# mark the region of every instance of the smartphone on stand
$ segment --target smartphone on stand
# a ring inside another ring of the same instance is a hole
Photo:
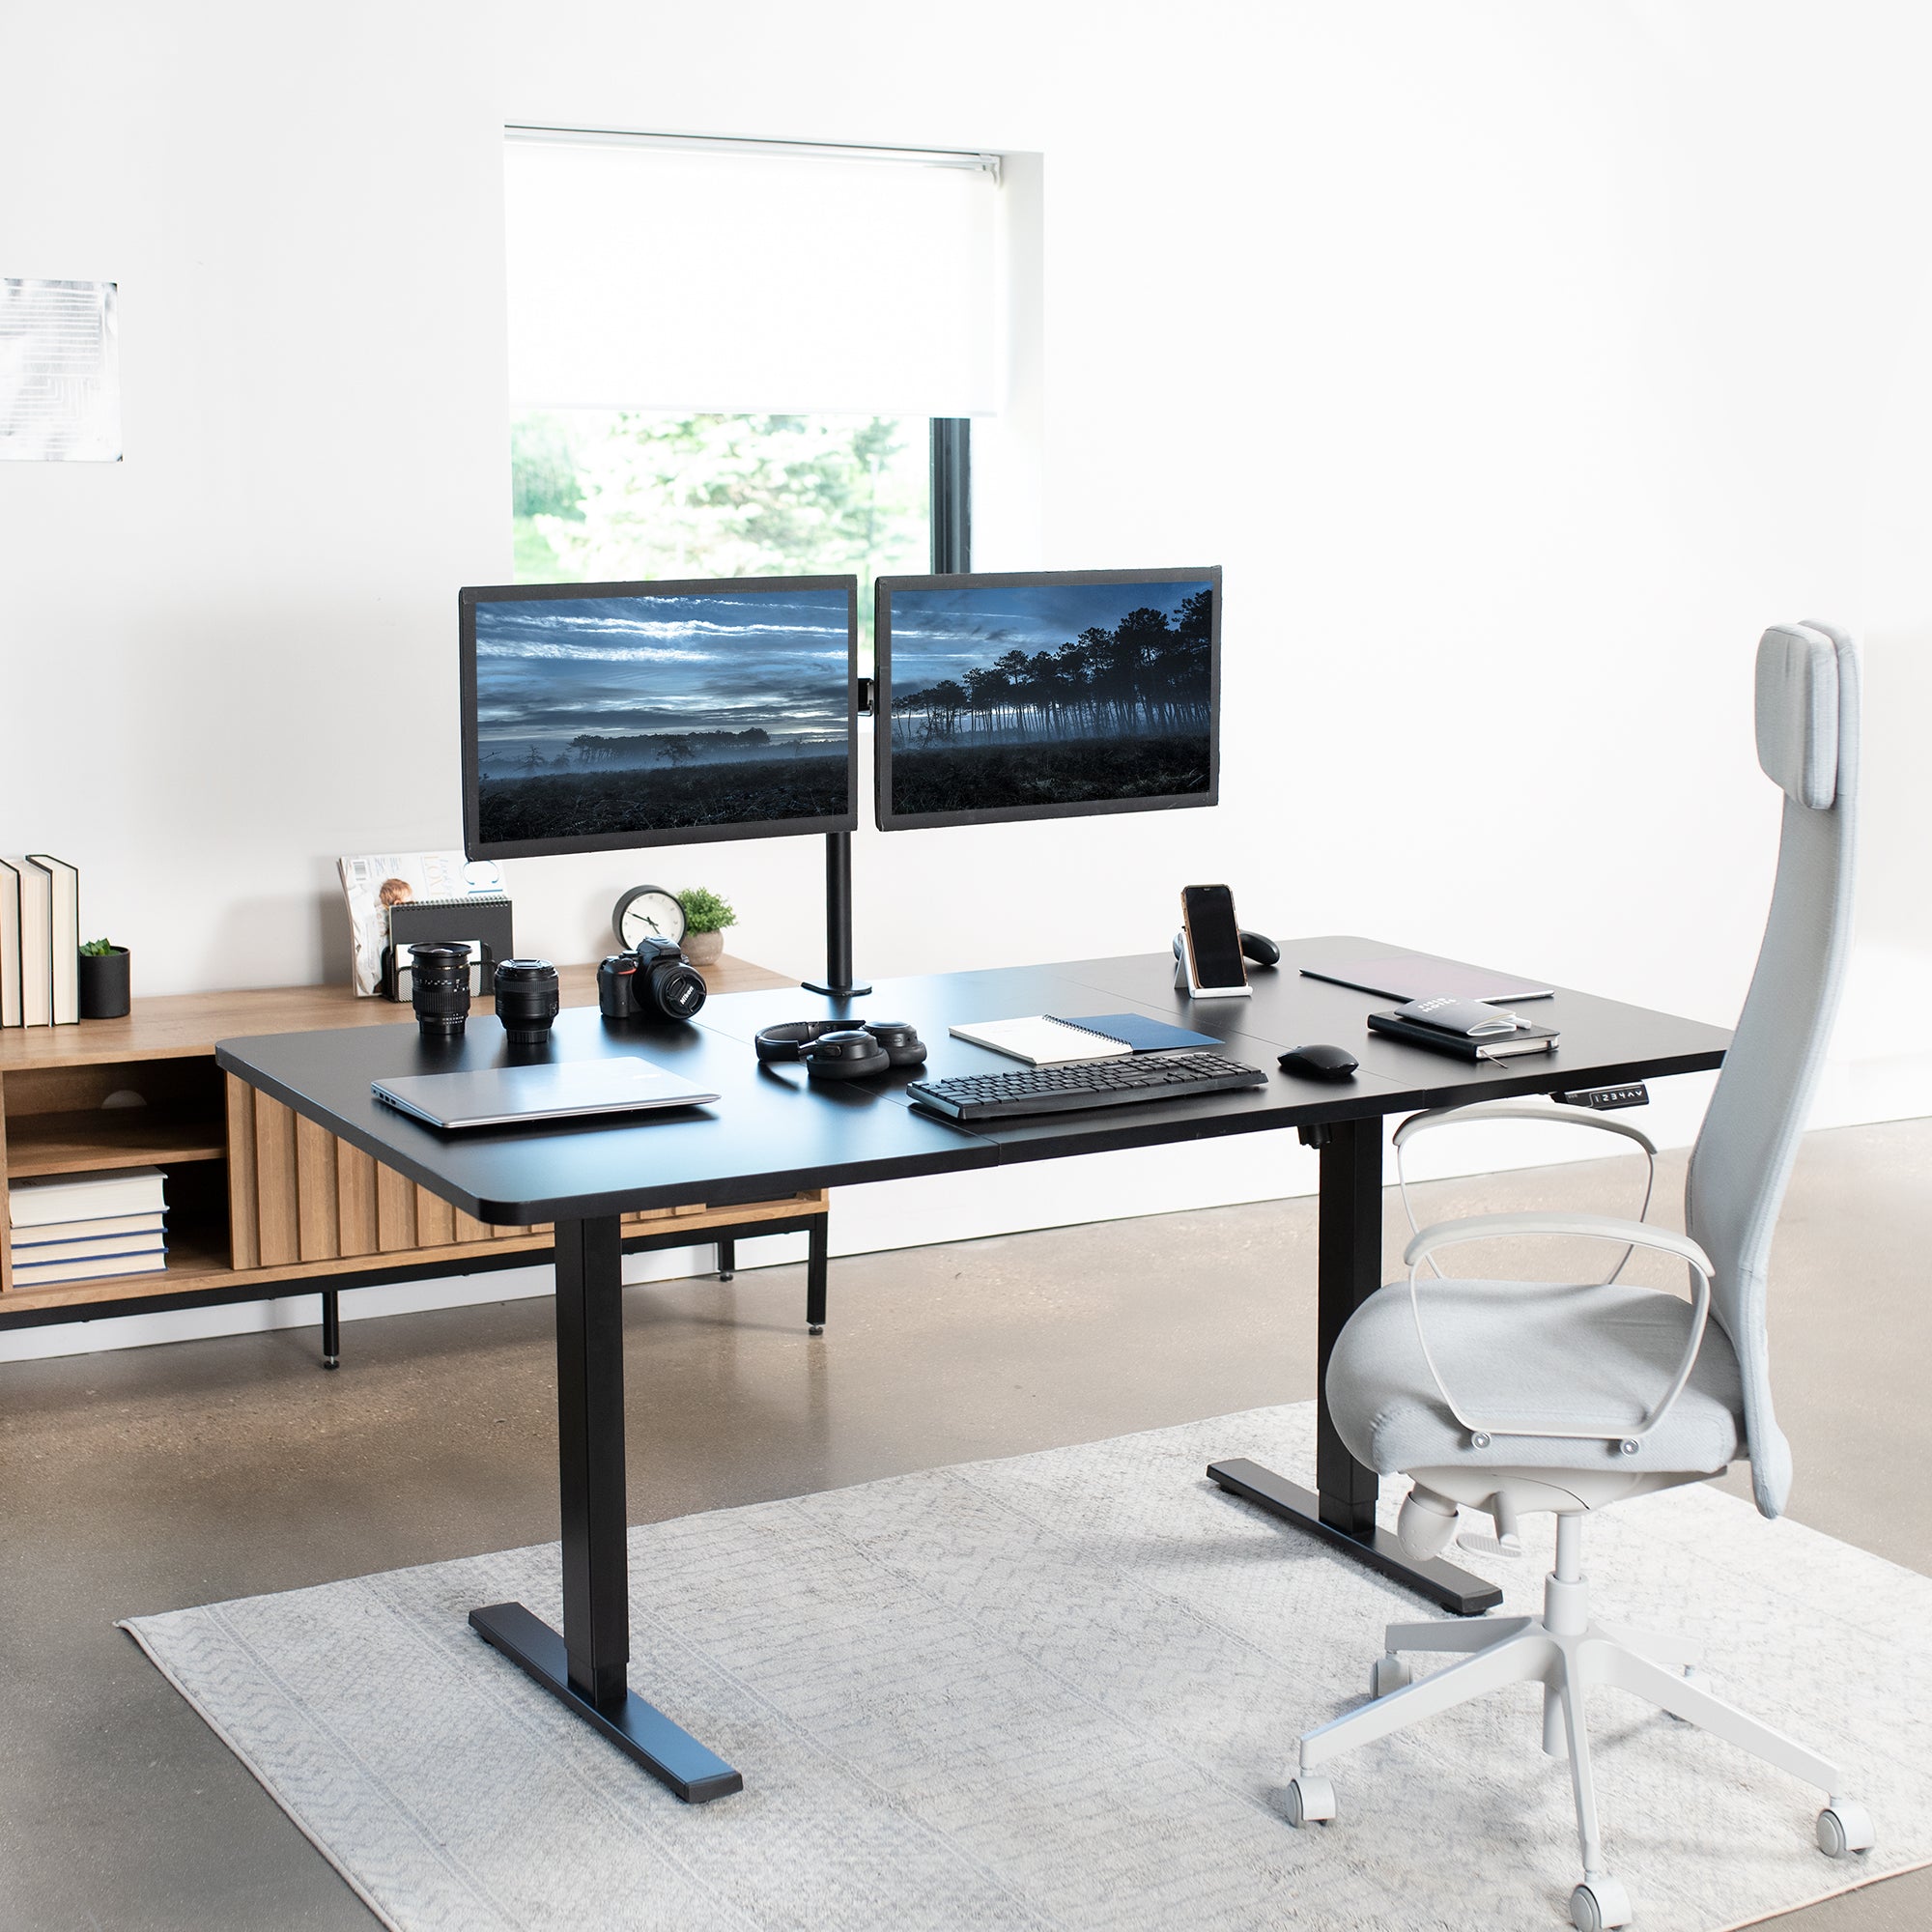
[[[1183,955],[1189,994],[1194,998],[1246,997],[1251,995],[1232,892],[1226,885],[1199,885],[1182,889]]]

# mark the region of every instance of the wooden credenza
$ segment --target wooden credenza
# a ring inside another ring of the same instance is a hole
[[[413,1023],[410,1009],[329,986],[165,996],[135,1001],[127,1018],[0,1033],[0,1208],[14,1179],[156,1165],[167,1174],[169,1250],[166,1271],[15,1289],[8,1241],[0,1241],[0,1327],[132,1311],[142,1302],[242,1299],[361,1281],[505,1265],[512,1257],[549,1253],[550,1227],[490,1228],[215,1066],[216,1038],[328,1027]],[[656,1246],[755,1230],[760,1224],[811,1225],[814,1259],[821,1272],[827,1197],[822,1191],[766,1203],[715,1208],[701,1202],[624,1216],[627,1235]],[[727,958],[703,971],[714,993],[782,987],[793,982],[755,965]],[[564,1004],[595,1004],[594,968],[561,969]]]

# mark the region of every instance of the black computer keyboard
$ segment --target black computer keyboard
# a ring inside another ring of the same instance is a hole
[[[955,1121],[981,1121],[1134,1103],[1266,1085],[1266,1071],[1207,1050],[1141,1054],[1067,1066],[910,1082],[906,1090],[909,1098]]]

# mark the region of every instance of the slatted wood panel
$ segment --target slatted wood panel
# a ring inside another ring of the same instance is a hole
[[[340,1142],[336,1151],[336,1182],[338,1247],[343,1257],[368,1255],[378,1252],[377,1164],[370,1155]]]
[[[405,1251],[418,1245],[415,1235],[415,1186],[400,1174],[379,1163],[376,1168],[377,1186],[378,1236],[380,1250],[386,1253]]]
[[[416,1245],[422,1247],[452,1245],[455,1238],[454,1212],[452,1205],[418,1185],[415,1191]]]
[[[291,1110],[258,1090],[254,1099],[254,1141],[257,1246],[260,1264],[270,1267],[300,1260],[298,1199],[296,1117]]]
[[[297,1128],[297,1169],[298,1249],[301,1261],[333,1260],[339,1255],[337,1184],[339,1143],[324,1129],[305,1119],[298,1119]]]
[[[450,1256],[472,1244],[506,1240],[542,1253],[554,1236],[550,1222],[529,1227],[485,1225],[261,1093],[231,1077],[226,1081],[232,1266],[262,1273],[309,1265],[324,1274],[362,1258],[429,1259]],[[655,1232],[690,1220],[696,1240],[707,1226],[825,1210],[828,1197],[821,1191],[751,1207],[714,1209],[701,1203],[630,1212],[621,1218],[625,1229]]]
[[[232,1075],[226,1075],[228,1135],[228,1183],[232,1266],[239,1270],[260,1265],[257,1225],[254,1111],[255,1089]]]

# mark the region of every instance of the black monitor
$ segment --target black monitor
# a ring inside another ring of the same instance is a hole
[[[1217,802],[1221,569],[1214,568],[886,577],[876,582],[875,816],[885,830],[1210,806]]]
[[[460,591],[465,838],[469,857],[495,859],[776,836],[848,832],[855,826],[857,578],[824,577],[468,587]]]

